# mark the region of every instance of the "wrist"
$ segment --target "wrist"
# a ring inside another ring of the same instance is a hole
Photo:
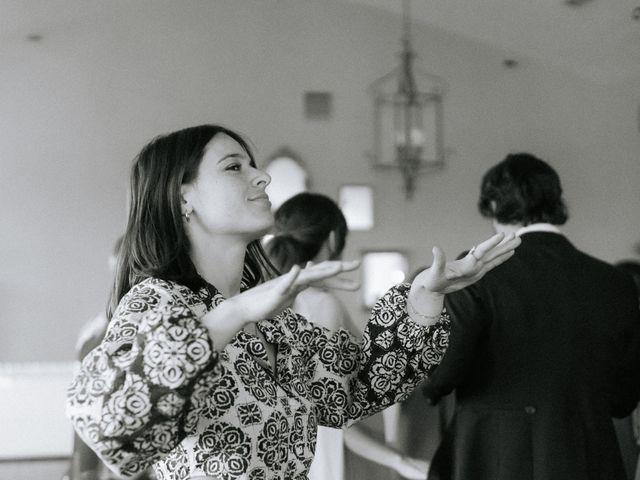
[[[442,302],[445,294],[441,292],[435,292],[428,289],[422,284],[418,284],[414,282],[411,285],[408,296],[415,303],[435,303]]]
[[[235,335],[239,331],[248,323],[246,315],[243,315],[236,302],[231,299],[227,299],[205,314],[201,319],[202,324],[207,330],[214,350],[218,352],[222,351]]]
[[[413,285],[407,297],[407,312],[414,321],[422,325],[432,325],[438,321],[444,306],[444,294],[429,291],[422,287],[417,287]]]
[[[419,312],[409,299],[407,301],[407,312],[409,316],[413,321],[417,323],[425,326],[429,326],[435,324],[440,318],[440,313],[428,315]]]
[[[205,315],[205,326],[212,328],[218,328],[223,325],[233,328],[239,329],[243,328],[246,324],[250,323],[247,312],[243,310],[242,303],[237,301],[234,296],[230,298],[226,299],[216,306]]]

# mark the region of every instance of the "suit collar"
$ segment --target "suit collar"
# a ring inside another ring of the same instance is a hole
[[[526,233],[537,232],[545,232],[549,233],[562,234],[558,227],[552,224],[548,223],[534,223],[536,224],[531,224],[521,228],[516,231],[516,235],[520,236]]]

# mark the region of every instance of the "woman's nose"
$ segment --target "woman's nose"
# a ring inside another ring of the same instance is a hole
[[[265,188],[270,184],[271,180],[271,176],[266,172],[262,170],[258,169],[256,169],[257,173],[254,179],[254,184],[261,187]]]

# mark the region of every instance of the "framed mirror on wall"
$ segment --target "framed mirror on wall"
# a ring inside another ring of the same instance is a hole
[[[306,191],[310,188],[310,177],[307,169],[303,161],[293,150],[286,146],[282,146],[265,160],[264,169],[271,177],[271,182],[266,190],[272,204],[272,210],[275,210],[288,199],[297,194]]]
[[[387,290],[393,286],[403,282],[408,274],[408,260],[407,256],[404,252],[397,250],[381,250],[377,251],[365,251],[362,253],[361,274],[361,292],[362,296],[361,301],[363,309],[370,310],[376,302]]]

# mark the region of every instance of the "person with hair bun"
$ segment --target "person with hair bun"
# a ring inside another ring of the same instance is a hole
[[[322,194],[305,192],[291,197],[276,210],[273,237],[268,240],[265,248],[270,258],[281,271],[286,271],[295,265],[304,266],[310,262],[315,263],[342,258],[348,232],[346,220],[338,205],[330,198]],[[368,433],[365,429],[356,424],[344,430],[319,426],[315,454],[309,473],[309,480],[344,480],[343,443],[354,453],[379,465],[387,467],[408,479],[425,479],[428,469],[428,463],[419,459],[408,458]],[[333,332],[353,328],[347,309],[332,290],[311,286],[295,297],[292,309],[311,322]],[[390,410],[384,409],[382,415]]]
[[[281,271],[287,271],[294,265],[304,266],[309,261],[315,262],[340,259],[345,246],[348,233],[348,227],[344,216],[338,205],[329,197],[316,193],[305,192],[293,196],[283,203],[274,214],[274,221],[273,238],[267,245],[268,254]]]
[[[240,134],[220,125],[199,125],[156,137],[143,148],[134,160],[131,172],[129,212],[112,291],[107,332],[99,345],[86,355],[68,391],[67,412],[78,434],[116,474],[129,478],[151,466],[159,480],[212,480],[305,479],[313,456],[317,424],[341,428],[404,398],[437,365],[448,342],[448,319],[443,310],[444,295],[468,285],[511,256],[519,240],[499,234],[477,245],[476,255],[448,263],[442,251],[434,248],[434,263],[410,284],[391,288],[373,308],[362,342],[343,331],[337,335],[314,325],[288,308],[299,293],[310,286],[354,289],[354,283],[338,275],[358,268],[358,261],[331,260],[304,267],[295,266],[282,275],[269,260],[259,241],[275,223],[266,189],[271,177],[257,166],[247,141]],[[372,337],[384,336],[388,350],[373,344]]]

